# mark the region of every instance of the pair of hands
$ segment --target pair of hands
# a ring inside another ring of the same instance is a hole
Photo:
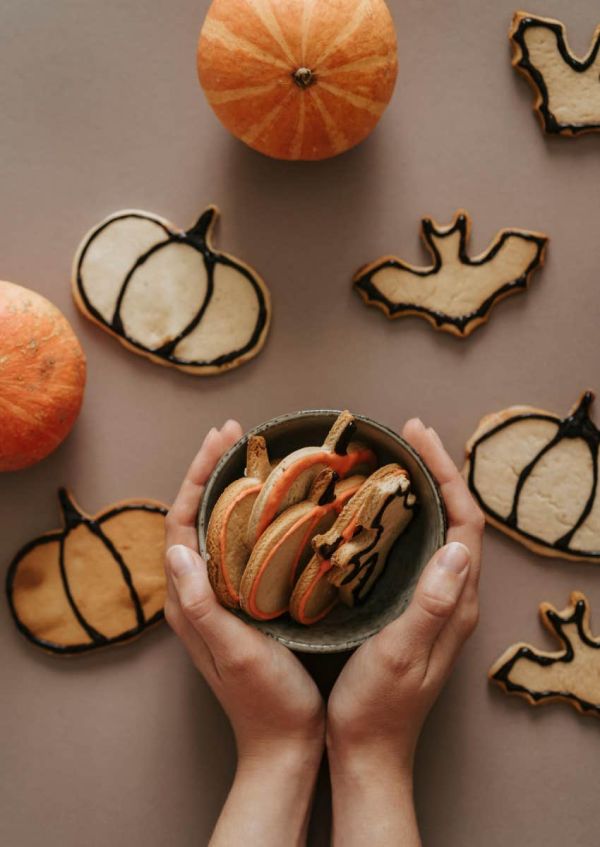
[[[297,658],[281,644],[250,627],[219,604],[210,585],[205,564],[197,552],[196,518],[205,484],[220,456],[242,436],[241,426],[233,420],[209,432],[189,470],[167,518],[167,586],[166,617],[228,715],[236,737],[238,756],[236,779],[211,844],[232,843],[243,831],[245,844],[254,844],[248,825],[249,814],[257,844],[303,843],[313,785],[326,741],[332,778],[334,815],[334,842],[385,844],[401,838],[406,845],[419,843],[412,802],[412,771],[415,748],[424,721],[453,666],[463,644],[476,625],[483,519],[463,480],[436,433],[415,418],[404,425],[403,436],[422,457],[440,484],[449,522],[448,544],[436,553],[423,572],[411,603],[405,613],[360,647],[345,664],[325,706],[316,685]]]

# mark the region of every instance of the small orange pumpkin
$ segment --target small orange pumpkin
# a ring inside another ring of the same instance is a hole
[[[0,281],[0,471],[11,471],[27,467],[41,460],[55,449],[69,433],[80,411],[86,379],[86,359],[76,336],[67,320],[57,307],[35,292],[10,282]]]
[[[334,156],[358,144],[373,130],[391,98],[397,73],[396,34],[385,0],[213,0],[200,33],[197,57],[199,79],[210,104],[225,127],[251,147],[271,157],[282,159],[318,160]]]

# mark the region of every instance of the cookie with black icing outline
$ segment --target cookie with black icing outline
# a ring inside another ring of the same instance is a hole
[[[262,436],[253,435],[247,442],[245,475],[227,486],[218,499],[211,513],[206,536],[207,554],[207,570],[212,587],[221,603],[231,608],[238,608],[240,604],[240,583],[250,555],[250,550],[246,542],[248,523],[252,509],[265,481],[272,469],[265,440]]]
[[[598,494],[598,465],[600,432],[589,416],[594,394],[587,391],[566,418],[530,406],[516,406],[484,417],[466,446],[467,460],[464,472],[471,490],[490,523],[541,555],[577,560],[600,561],[600,498]]]
[[[297,622],[309,625],[325,617],[339,601],[351,607],[364,602],[385,566],[389,552],[397,539],[407,527],[414,515],[416,500],[408,473],[397,464],[389,464],[375,471],[346,505],[330,530],[314,538],[313,545],[315,553],[297,582],[290,601],[290,613]]]
[[[166,590],[164,570],[164,518],[168,507],[158,502],[146,499],[121,501],[92,516],[80,509],[65,489],[59,489],[59,499],[63,516],[63,527],[32,540],[17,553],[8,570],[6,588],[11,613],[18,630],[33,644],[49,652],[61,655],[84,653],[134,639],[162,619]]]
[[[600,130],[600,24],[596,27],[589,52],[583,59],[577,58],[569,47],[564,24],[560,21],[519,11],[515,13],[509,34],[513,50],[512,64],[528,81],[536,94],[534,108],[545,132],[570,137]]]
[[[251,616],[260,620],[269,620],[280,616],[288,610],[291,593],[296,582],[313,553],[312,544],[314,537],[330,528],[345,505],[365,481],[365,477],[358,475],[337,481],[337,476],[330,468],[326,468],[315,478],[307,499],[283,511],[261,535],[252,551],[241,580],[240,593],[241,606]]]
[[[541,651],[525,643],[514,644],[494,663],[489,672],[489,679],[501,686],[507,693],[521,696],[534,706],[552,702],[567,702],[583,714],[600,717],[600,638],[593,637],[590,627],[590,612],[588,600],[583,593],[575,591],[570,594],[570,605],[560,613],[550,603],[542,603],[539,610],[542,623],[561,644],[561,649],[554,652]]]
[[[412,315],[424,318],[435,328],[463,338],[488,319],[492,308],[503,299],[526,288],[534,272],[543,265],[548,237],[540,233],[517,229],[501,230],[486,251],[474,258],[469,257],[468,250],[472,220],[466,211],[458,210],[451,224],[443,227],[428,217],[421,220],[421,238],[433,261],[430,266],[418,267],[393,256],[383,257],[365,266],[355,274],[352,283],[367,305],[377,306],[389,319]]]
[[[270,296],[266,285],[256,271],[238,259],[213,249],[212,233],[219,211],[211,205],[189,231],[183,232],[165,219],[147,212],[133,210],[117,212],[89,231],[78,249],[74,262],[72,286],[76,303],[85,316],[115,337],[127,348],[158,363],[197,375],[215,374],[234,368],[257,355],[263,346],[269,329],[271,314]]]

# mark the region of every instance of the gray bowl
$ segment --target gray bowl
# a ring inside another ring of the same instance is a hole
[[[265,622],[254,620],[241,611],[234,612],[248,623],[275,638],[291,649],[302,652],[335,653],[353,649],[403,613],[411,598],[419,575],[435,551],[445,543],[446,520],[443,502],[436,482],[420,457],[409,444],[393,431],[365,417],[356,415],[357,430],[355,438],[367,444],[376,452],[380,465],[396,461],[408,470],[420,504],[417,513],[406,531],[392,548],[384,571],[364,604],[356,608],[337,607],[323,620],[309,627],[297,623],[288,616]],[[247,440],[250,435],[261,435],[265,437],[272,458],[281,458],[299,447],[321,444],[339,412],[334,410],[309,410],[278,417],[252,429],[222,457],[207,484],[199,514],[198,525],[200,552],[206,557],[206,531],[212,509],[224,489],[244,472]]]

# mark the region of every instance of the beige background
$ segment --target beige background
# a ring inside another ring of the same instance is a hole
[[[398,428],[412,414],[437,428],[459,462],[464,442],[483,413],[524,401],[563,413],[586,387],[599,389],[598,230],[599,138],[545,139],[531,111],[532,94],[511,69],[506,32],[514,7],[510,0],[392,0],[399,38],[400,76],[392,105],[374,136],[356,150],[334,161],[311,165],[271,162],[231,139],[208,110],[194,76],[195,40],[208,3],[203,0],[4,0],[0,7],[0,275],[48,295],[70,317],[89,355],[89,384],[83,413],[71,437],[52,457],[29,471],[0,477],[1,553],[6,566],[20,544],[57,524],[56,486],[66,482],[90,511],[123,497],[143,495],[170,500],[206,428],[233,415],[248,427],[281,412],[310,407],[350,407]],[[0,843],[14,847],[115,847],[205,844],[233,774],[234,748],[226,719],[173,636],[163,627],[133,646],[68,662],[45,657],[16,636],[4,604],[0,617],[1,737]],[[598,724],[563,706],[534,709],[486,685],[486,668],[508,644],[522,638],[548,644],[535,616],[539,600],[563,605],[571,588],[585,589],[595,606],[596,631],[600,630],[600,584],[593,565],[544,561],[490,529],[487,540],[480,626],[426,726],[417,759],[417,801],[426,846],[582,845],[597,843]],[[128,206],[151,210],[185,226],[211,201],[224,213],[217,243],[256,266],[272,286],[275,316],[269,343],[257,361],[221,378],[198,379],[157,367],[131,354],[77,314],[69,293],[70,260],[83,233],[108,213]],[[499,306],[490,323],[464,342],[437,333],[417,318],[389,323],[352,293],[348,278],[363,263],[389,251],[418,261],[418,220],[425,213],[446,222],[460,205],[474,217],[473,250],[480,251],[503,225],[540,229],[552,236],[547,266],[528,293]],[[563,17],[575,49],[583,55],[598,19],[596,2],[535,2],[529,10]],[[324,781],[319,791],[310,844],[327,844],[328,800]],[[325,684],[333,678],[336,660],[308,662]]]

